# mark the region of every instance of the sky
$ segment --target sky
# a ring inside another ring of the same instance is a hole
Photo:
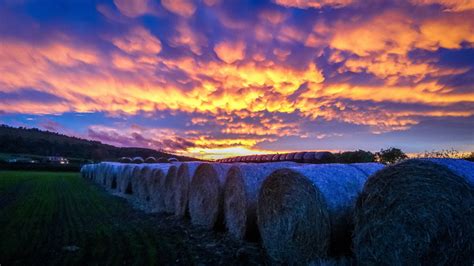
[[[219,158],[234,155],[311,150],[343,151],[360,149],[377,151],[383,148],[397,147],[409,153],[446,149],[474,151],[474,0],[278,0],[269,1],[221,0],[0,0],[0,124],[44,129],[115,145],[153,148],[201,158]]]

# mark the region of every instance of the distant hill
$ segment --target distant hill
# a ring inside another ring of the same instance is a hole
[[[92,160],[96,161],[109,160],[116,160],[122,157],[134,157],[139,156],[144,158],[152,156],[158,159],[159,157],[169,158],[174,157],[181,161],[185,161],[198,160],[194,158],[175,155],[151,149],[141,148],[117,147],[99,142],[68,136],[54,132],[44,131],[34,128],[17,128],[4,125],[0,125],[0,153],[25,154],[44,156],[59,156],[83,160]]]

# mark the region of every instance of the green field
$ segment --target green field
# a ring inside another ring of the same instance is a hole
[[[178,262],[182,264],[194,264],[195,255],[201,251],[189,248],[183,236],[172,230],[165,230],[157,225],[158,217],[133,210],[125,200],[110,195],[97,186],[83,179],[76,173],[29,172],[23,171],[0,171],[0,265],[20,264],[25,265],[41,264],[54,265],[83,265],[100,264],[115,265],[119,264],[136,265],[169,264]]]

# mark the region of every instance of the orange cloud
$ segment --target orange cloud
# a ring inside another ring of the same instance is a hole
[[[193,30],[185,21],[181,21],[176,28],[177,34],[169,40],[172,47],[187,46],[194,54],[199,55],[203,54],[202,48],[207,46],[207,38],[202,34]]]
[[[196,10],[196,6],[193,2],[192,0],[161,0],[161,3],[164,8],[171,12],[184,17],[188,17],[192,16],[195,12]]]
[[[275,25],[281,24],[283,22],[287,19],[287,15],[284,13],[274,10],[265,10],[260,13],[259,17],[264,20],[267,21],[272,24]]]
[[[119,10],[122,14],[128,17],[136,17],[152,12],[149,8],[149,0],[114,0],[114,3]]]
[[[459,12],[469,10],[473,10],[474,8],[474,2],[470,0],[410,0],[411,3],[417,5],[431,5],[435,4],[443,6],[445,9],[445,11]]]
[[[223,41],[214,46],[214,51],[221,60],[229,64],[231,64],[237,61],[241,60],[245,58],[245,53],[246,45],[243,41],[233,42],[227,41]]]
[[[276,3],[283,6],[288,7],[293,7],[305,9],[310,8],[321,8],[325,6],[328,6],[338,8],[346,6],[351,4],[355,1],[353,0],[275,0]]]
[[[146,29],[142,27],[135,27],[126,35],[112,38],[111,42],[117,47],[127,53],[134,54],[158,54],[161,50],[161,44],[160,40],[153,35]]]

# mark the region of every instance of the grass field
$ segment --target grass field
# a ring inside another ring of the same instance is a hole
[[[196,255],[202,252],[189,246],[184,236],[172,230],[167,231],[157,225],[157,218],[132,209],[126,201],[108,194],[100,188],[85,180],[75,173],[32,172],[20,171],[0,171],[0,265],[22,264],[75,265],[105,264],[109,265],[126,264],[143,265],[179,263],[184,264],[194,264]]]

